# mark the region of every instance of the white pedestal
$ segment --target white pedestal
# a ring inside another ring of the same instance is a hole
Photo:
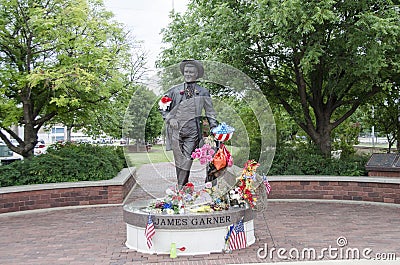
[[[229,226],[236,223],[243,218],[245,233],[248,247],[255,242],[253,214],[251,209],[238,208],[226,211],[222,211],[207,213],[191,213],[179,215],[152,215],[152,219],[155,227],[155,234],[152,239],[153,243],[152,248],[148,248],[145,236],[145,229],[147,222],[148,214],[135,205],[126,205],[124,208],[124,221],[126,222],[127,234],[126,246],[139,252],[153,254],[169,254],[172,242],[176,244],[177,250],[177,256],[188,255],[197,255],[223,252],[225,248],[225,238],[228,232]],[[184,247],[184,252],[178,249]]]
[[[194,255],[215,253],[222,252],[225,247],[225,237],[227,234],[227,227],[221,227],[202,229],[174,230],[156,229],[156,232],[153,238],[153,247],[149,249],[146,242],[147,242],[144,234],[145,228],[134,226],[127,224],[127,237],[126,246],[131,249],[137,250],[139,252],[153,254],[169,254],[170,252],[171,243],[176,243],[177,248],[185,247],[185,251],[181,251],[177,250],[177,255]],[[255,242],[254,229],[253,220],[244,223],[247,245],[248,246]]]

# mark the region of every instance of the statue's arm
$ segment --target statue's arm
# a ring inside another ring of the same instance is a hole
[[[204,99],[204,105],[205,113],[211,129],[218,126],[218,124],[216,118],[216,113],[213,106],[211,97],[208,91],[207,90],[207,95]]]

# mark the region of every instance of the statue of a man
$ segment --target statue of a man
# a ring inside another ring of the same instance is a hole
[[[197,79],[202,77],[204,73],[204,69],[201,63],[196,60],[183,60],[180,65],[180,70],[184,77],[185,82],[170,89],[160,101],[160,110],[165,121],[166,125],[166,150],[173,150],[177,179],[179,188],[182,188],[188,182],[191,168],[193,161],[191,157],[192,152],[198,147],[202,136],[200,122],[203,109],[211,129],[217,126],[216,115],[208,90],[202,87],[196,83]]]

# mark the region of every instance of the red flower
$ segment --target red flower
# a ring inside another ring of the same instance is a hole
[[[194,184],[190,182],[189,181],[186,185],[187,187],[194,188]]]
[[[165,96],[161,98],[161,102],[164,103],[164,104],[172,101],[172,99],[167,96]]]

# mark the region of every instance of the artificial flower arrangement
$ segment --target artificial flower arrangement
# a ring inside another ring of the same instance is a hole
[[[241,196],[248,204],[251,208],[254,208],[256,204],[257,200],[256,195],[255,197],[256,191],[256,184],[255,186],[256,178],[256,170],[261,165],[254,160],[248,160],[245,164],[241,174],[242,175],[237,178],[237,182],[235,186],[237,187]]]

